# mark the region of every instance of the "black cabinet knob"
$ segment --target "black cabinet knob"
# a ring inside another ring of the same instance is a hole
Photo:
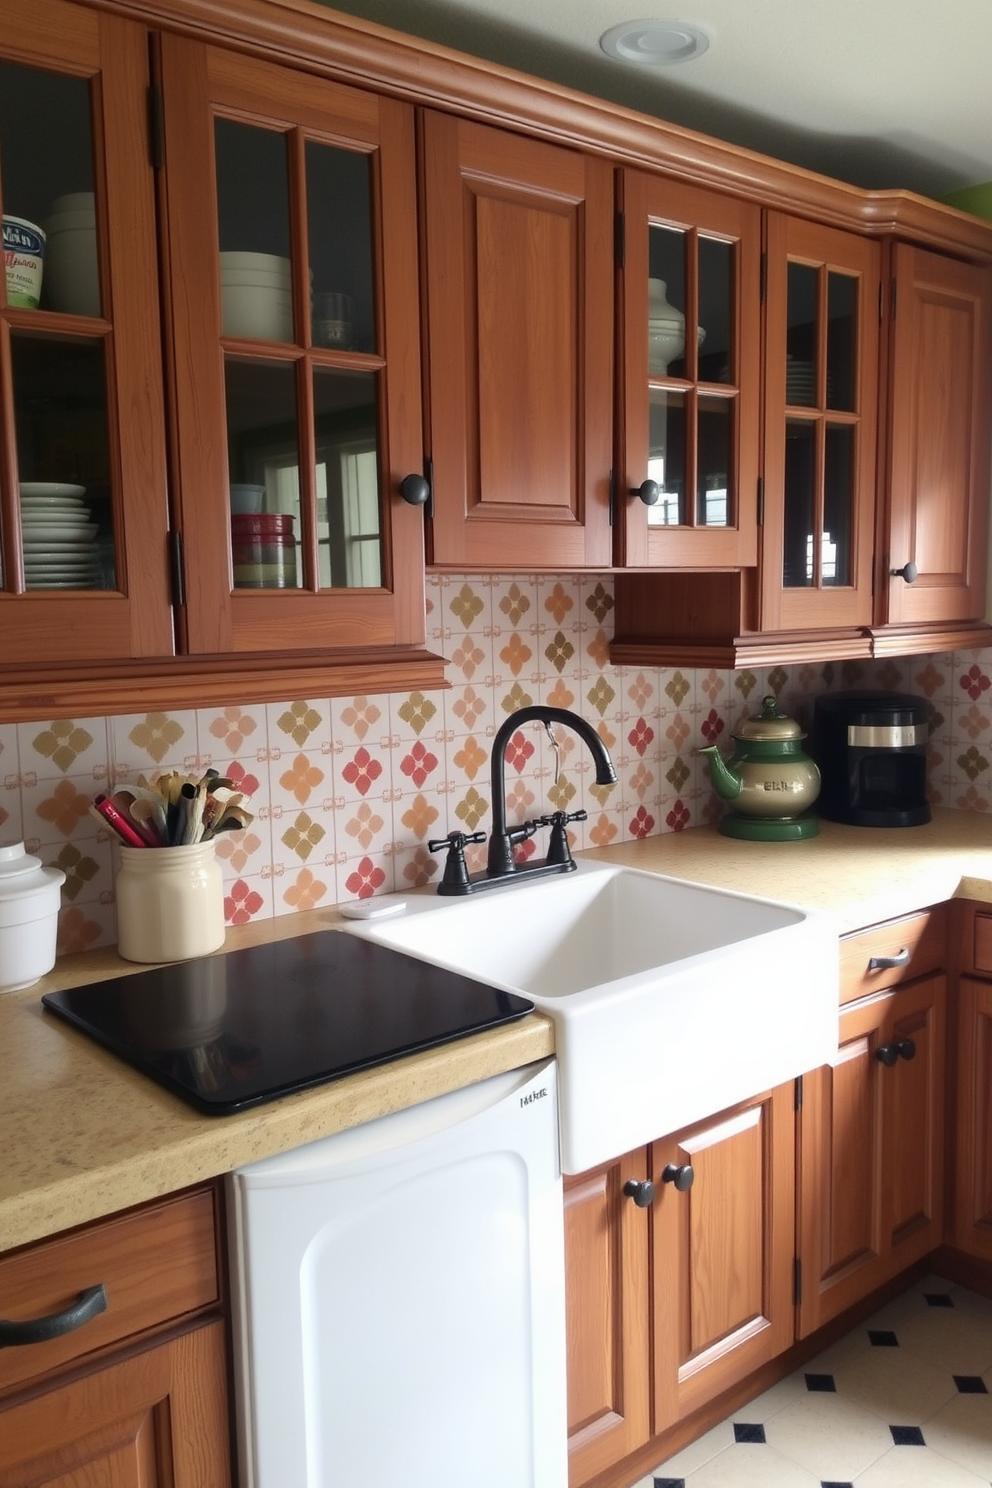
[[[691,1164],[676,1165],[671,1163],[666,1166],[661,1175],[662,1182],[671,1184],[680,1192],[688,1191],[692,1187],[694,1180],[694,1170]]]
[[[636,1206],[642,1208],[649,1208],[655,1199],[655,1184],[650,1180],[642,1180],[629,1179],[625,1184],[623,1191],[625,1196],[631,1198]]]
[[[893,1067],[900,1057],[908,1062],[915,1058],[917,1050],[915,1042],[910,1036],[881,1046],[875,1052],[875,1058],[886,1067]]]
[[[647,478],[639,487],[630,488],[629,495],[638,497],[645,505],[650,506],[656,505],[661,495],[661,488],[657,482]]]
[[[430,484],[424,476],[416,473],[410,473],[400,483],[399,490],[404,501],[413,506],[423,506],[427,504],[430,498]]]
[[[913,583],[918,576],[918,567],[914,562],[909,561],[900,568],[895,568],[890,570],[891,576],[901,576],[907,584]]]

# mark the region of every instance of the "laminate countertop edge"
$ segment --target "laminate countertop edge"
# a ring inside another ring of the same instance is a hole
[[[497,1074],[552,1055],[555,1031],[550,1020],[537,1012],[509,1026],[469,1037],[227,1118],[201,1115],[41,1008],[43,992],[142,970],[110,948],[61,959],[50,974],[23,992],[0,996],[0,1252],[18,1247]],[[823,823],[819,836],[799,843],[751,843],[725,838],[710,826],[589,851],[584,856],[798,905],[832,915],[839,935],[958,896],[992,902],[992,819],[977,813],[936,810],[932,824],[905,830],[868,830]],[[342,925],[335,907],[229,928],[224,951]]]

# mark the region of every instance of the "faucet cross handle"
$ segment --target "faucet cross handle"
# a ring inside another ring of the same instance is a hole
[[[471,834],[466,834],[460,831],[453,831],[444,838],[429,840],[427,845],[430,852],[435,853],[447,848],[447,853],[442,880],[438,887],[438,893],[443,896],[467,893],[469,889],[469,876],[464,854],[465,845],[484,842],[486,838],[485,832],[481,831]]]
[[[587,812],[580,809],[573,813],[557,811],[540,819],[540,825],[552,827],[546,862],[550,864],[558,864],[570,867],[575,867],[568,841],[566,827],[571,822],[587,820]]]

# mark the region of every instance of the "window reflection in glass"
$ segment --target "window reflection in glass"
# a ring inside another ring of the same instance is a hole
[[[649,392],[649,452],[647,466],[648,478],[656,482],[661,490],[661,496],[655,505],[646,508],[648,524],[652,526],[681,526],[686,522],[685,505],[686,401],[684,392],[653,389]]]
[[[808,420],[788,419],[786,425],[783,584],[786,588],[809,587],[814,584],[815,556],[813,550],[815,527],[816,461],[816,423]]]
[[[696,520],[697,526],[724,527],[731,525],[733,520],[731,493],[728,486],[729,474],[734,470],[733,431],[734,404],[729,398],[700,395],[698,402],[698,434]]]
[[[317,524],[320,587],[325,588],[379,587],[382,582],[382,543],[377,435],[376,380],[372,373],[348,374],[318,367],[314,372],[314,399],[316,432]]]
[[[787,373],[786,402],[791,406],[810,407],[816,406],[816,377],[818,346],[818,270],[812,266],[791,262],[788,266],[787,287]]]
[[[822,581],[824,585],[846,586],[852,582],[852,523],[855,471],[856,432],[850,424],[827,424],[825,431],[824,472],[824,519]]]
[[[827,375],[826,404],[832,410],[855,411],[856,382],[855,377],[856,356],[858,281],[852,276],[830,271],[827,277]]]
[[[703,332],[698,351],[700,381],[736,383],[734,348],[731,343],[731,329],[734,323],[735,246],[727,242],[700,236],[698,253],[699,289],[699,331]]]

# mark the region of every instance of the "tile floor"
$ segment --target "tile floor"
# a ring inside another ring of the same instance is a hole
[[[856,1330],[636,1483],[635,1488],[991,1488],[992,1464],[992,1302],[940,1278],[928,1277],[894,1300]]]

